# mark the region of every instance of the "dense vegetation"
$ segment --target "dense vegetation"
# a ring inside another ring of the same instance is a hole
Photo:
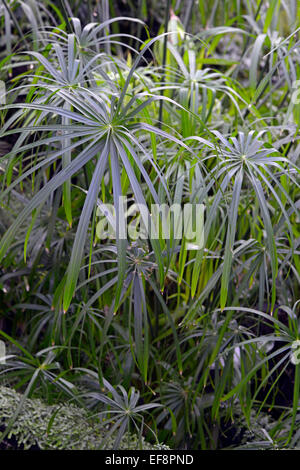
[[[1,395],[9,387],[23,393],[12,413],[0,417],[2,440],[6,439],[32,400],[43,399],[53,412],[45,416],[48,431],[65,406],[76,414],[93,415],[97,426],[118,447],[130,433],[136,435],[137,446],[144,438],[152,443],[162,442],[172,448],[213,449],[250,446],[254,448],[300,448],[300,347],[299,298],[300,286],[299,169],[300,57],[299,50],[300,8],[298,0],[169,1],[99,1],[1,0],[0,5],[0,120],[0,337],[7,356],[0,363]],[[180,237],[173,222],[167,235],[163,211],[155,218],[153,204],[192,209],[194,238],[184,231]],[[148,223],[154,230],[142,236]]]

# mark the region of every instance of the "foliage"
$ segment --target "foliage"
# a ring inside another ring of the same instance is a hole
[[[114,442],[113,437],[108,437],[95,418],[90,418],[85,410],[70,404],[60,404],[48,406],[39,399],[26,399],[22,412],[15,421],[12,429],[7,437],[8,439],[15,438],[19,447],[26,449],[36,446],[43,450],[98,450],[103,439],[106,441],[106,449],[113,448]],[[3,428],[12,416],[14,409],[18,406],[21,396],[13,390],[9,388],[0,386],[0,401],[1,419],[0,423]],[[157,444],[152,446],[142,438],[142,445],[140,446],[139,438],[135,435],[128,435],[124,434],[120,443],[119,449],[137,449],[141,447],[145,450],[158,450],[167,447]]]
[[[62,400],[74,400],[84,415],[86,407],[105,420],[114,447],[123,446],[125,437],[137,433],[139,441],[164,442],[172,448],[216,449],[230,446],[229,435],[239,413],[243,424],[253,432],[253,417],[264,419],[269,412],[271,425],[265,431],[257,430],[259,443],[264,435],[274,448],[295,448],[299,442],[300,366],[298,362],[300,269],[299,256],[299,72],[300,68],[299,43],[300,6],[296,0],[208,2],[179,1],[123,2],[116,1],[89,2],[7,0],[0,2],[0,78],[6,85],[6,102],[1,106],[0,155],[0,334],[7,347],[7,357],[0,367],[7,384],[23,391],[23,397],[6,430],[7,435],[28,405],[27,399],[45,397],[51,406]],[[181,208],[192,207],[200,217],[194,241],[187,232],[178,235],[174,224],[167,235],[162,211],[156,216],[153,205]],[[152,227],[148,237],[141,236],[146,227]]]

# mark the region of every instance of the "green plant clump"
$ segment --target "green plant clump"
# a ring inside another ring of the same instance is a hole
[[[1,404],[0,420],[9,420],[0,438],[4,442],[13,432],[26,447],[33,442],[42,448],[116,448],[162,442],[172,449],[216,450],[249,445],[259,448],[293,449],[299,447],[300,427],[300,139],[300,2],[296,0],[142,0],[138,1],[106,0],[0,0],[0,381],[8,387],[0,402],[16,397],[14,389],[23,394],[15,411]],[[40,421],[34,403],[46,418]]]

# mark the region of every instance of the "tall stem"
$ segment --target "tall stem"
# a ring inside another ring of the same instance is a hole
[[[162,63],[163,69],[163,74],[161,82],[163,86],[165,80],[165,68],[166,64],[167,46],[167,41],[168,37],[166,34],[164,38],[163,51],[163,59]],[[165,19],[164,32],[166,33],[168,32],[168,28],[169,18],[170,14],[171,0],[167,0],[166,10],[165,15]],[[162,122],[163,104],[163,100],[160,101],[159,116],[159,121],[158,125],[160,129],[161,128]],[[164,95],[164,91],[162,89],[161,94],[162,97]]]

